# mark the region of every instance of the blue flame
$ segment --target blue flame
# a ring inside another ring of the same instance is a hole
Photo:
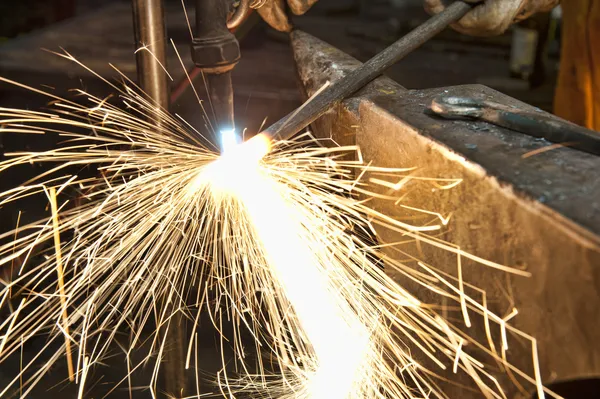
[[[238,144],[238,138],[235,129],[220,129],[221,141],[221,152],[223,153],[234,147]]]

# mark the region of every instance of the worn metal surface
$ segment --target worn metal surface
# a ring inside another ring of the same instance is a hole
[[[364,64],[348,72],[348,76],[338,80],[327,87],[314,98],[265,130],[264,134],[282,139],[288,139],[311,123],[337,102],[352,94],[377,77],[394,64],[466,14],[473,6],[461,1],[457,1],[442,12],[433,17],[376,55]]]
[[[419,175],[463,179],[462,184],[451,190],[433,192],[431,185],[411,185],[403,201],[406,205],[438,211],[445,215],[453,211],[453,217],[443,238],[476,255],[530,271],[532,278],[514,277],[479,265],[462,263],[465,280],[487,290],[489,309],[504,316],[515,306],[520,311],[513,321],[515,326],[537,338],[543,381],[548,383],[575,378],[600,376],[600,319],[598,315],[600,304],[600,157],[567,148],[561,148],[528,157],[529,152],[547,146],[548,142],[482,122],[455,121],[443,120],[425,111],[434,98],[444,93],[459,96],[470,96],[524,109],[532,108],[484,86],[474,85],[423,90],[407,90],[385,77],[376,80],[356,95],[332,109],[312,125],[317,136],[331,137],[340,144],[358,144],[366,161],[389,167],[418,166]],[[295,32],[292,42],[300,79],[307,95],[311,95],[327,81],[339,79],[360,65],[356,60],[308,34]],[[419,257],[448,273],[456,275],[456,258],[450,254],[421,247],[415,249]],[[509,348],[508,360],[527,371],[532,372],[530,347],[517,339]],[[497,373],[497,378],[506,388],[508,397],[527,397],[528,393],[518,390],[503,373]],[[466,388],[452,386],[447,390],[449,397],[471,398],[482,396]],[[374,201],[374,206],[399,217],[407,215],[397,208]],[[380,231],[380,237],[388,243],[403,239],[391,231]],[[476,323],[469,332],[483,339],[483,329]],[[449,373],[445,375],[456,382],[467,382]]]

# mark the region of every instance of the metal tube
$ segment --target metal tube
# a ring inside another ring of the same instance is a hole
[[[201,38],[214,37],[218,37],[228,32],[227,27],[227,22],[231,1],[225,0],[196,0],[196,8],[195,15],[196,19],[195,32],[195,36]]]
[[[215,120],[217,124],[216,128],[220,130],[227,130],[235,128],[234,119],[234,96],[231,75],[231,71],[220,73],[206,73],[205,76],[206,83]]]
[[[165,71],[166,65],[166,27],[164,13],[163,0],[132,0],[134,24],[134,36],[137,50],[144,46],[148,46],[148,50],[136,51],[136,58],[138,83],[143,91],[155,102],[157,106],[165,110],[169,110],[169,82]],[[183,397],[186,390],[185,365],[185,320],[182,313],[178,313],[170,319],[170,328],[162,327],[160,331],[161,336],[166,336],[167,348],[165,348],[165,357],[162,372],[161,390],[178,397]],[[163,302],[168,304],[170,312],[175,311],[173,305],[165,297]],[[154,121],[159,127],[161,122],[157,116]]]
[[[262,133],[274,139],[288,139],[311,123],[324,113],[332,106],[360,89],[379,76],[387,69],[443,30],[452,23],[463,17],[466,13],[472,9],[473,5],[461,1],[457,1],[397,41],[343,78],[335,82],[302,106],[266,129]]]
[[[148,46],[148,50],[136,51],[136,57],[138,83],[144,92],[161,107],[165,109],[169,109],[169,86],[167,76],[163,68],[166,68],[166,33],[163,0],[132,0],[135,44],[137,50],[144,46]]]
[[[227,28],[231,30],[237,28],[246,18],[250,10],[250,0],[240,0],[240,1],[234,13],[231,17],[227,22]]]
[[[232,4],[232,0],[196,0],[196,23],[195,36],[192,43],[192,59],[197,67],[202,70],[215,119],[215,126],[217,130],[227,130],[234,129],[234,100],[231,76],[231,71],[239,60],[240,56],[239,45],[236,38],[227,28],[227,21]]]

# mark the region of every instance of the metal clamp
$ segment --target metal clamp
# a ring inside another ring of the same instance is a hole
[[[438,115],[447,119],[473,119],[485,121],[521,133],[534,137],[542,138],[554,143],[569,143],[570,147],[592,154],[600,155],[600,133],[579,126],[552,116],[541,111],[537,112],[527,111],[493,102],[474,98],[448,95],[442,95],[432,101],[431,110]]]

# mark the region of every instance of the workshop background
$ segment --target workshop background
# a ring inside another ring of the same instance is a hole
[[[65,50],[103,78],[116,78],[118,74],[111,64],[133,81],[137,78],[131,2],[126,0],[57,0],[47,1],[26,0],[0,3],[0,75],[36,87],[51,87],[56,94],[64,95],[74,88],[83,88],[100,97],[111,95],[113,89],[74,63],[51,53]],[[521,23],[502,36],[489,38],[469,37],[448,29],[416,50],[388,70],[387,75],[408,89],[419,89],[467,84],[482,84],[546,111],[552,112],[560,53],[560,7],[550,14],[542,14]],[[287,35],[273,30],[254,13],[237,32],[243,56],[233,72],[236,125],[254,133],[264,123],[274,122],[298,106],[303,100]],[[420,0],[321,0],[306,15],[293,19],[296,27],[317,37],[361,61],[365,61],[429,18]],[[171,77],[171,111],[180,115],[193,125],[203,124],[196,99],[187,82],[187,78],[172,46],[167,46],[168,67]],[[173,40],[188,69],[193,65],[189,52],[190,40],[189,31],[180,0],[165,0],[165,10],[168,37]],[[10,85],[1,85],[0,102],[15,107],[36,109],[44,106],[47,99]],[[30,143],[15,135],[10,137],[0,136],[0,151],[47,148],[52,145],[51,137],[42,137]],[[38,173],[34,166],[29,170],[9,171],[0,188],[7,189],[13,173],[32,176]],[[16,214],[2,216],[0,223],[5,230],[14,226]],[[187,1],[188,15],[193,16],[193,2]],[[199,90],[202,100],[208,99],[204,90]],[[32,211],[30,221],[38,214]]]
[[[115,75],[107,63],[112,63],[122,71],[133,76],[135,69],[133,51],[130,5],[128,1],[57,0],[49,1],[24,0],[17,2],[3,2],[0,6],[0,67],[5,75],[34,78],[57,87],[69,86],[66,78],[76,78],[78,71],[66,62],[50,55],[40,49],[57,50],[62,47],[103,76]],[[542,14],[521,23],[502,36],[490,38],[470,37],[448,30],[426,44],[389,70],[387,74],[403,86],[413,89],[479,83],[486,85],[542,109],[551,111],[557,74],[560,45],[560,7],[550,14]],[[320,38],[360,60],[364,61],[427,19],[421,0],[324,0],[316,4],[307,15],[294,19],[297,27]],[[265,24],[255,20],[245,24],[256,24],[241,42],[244,50],[241,67],[235,70],[237,104],[246,104],[251,92],[254,99],[248,106],[264,104],[263,115],[274,120],[301,101],[295,85],[294,67],[285,35],[267,29]],[[168,33],[186,56],[189,43],[188,31],[179,0],[166,0]],[[177,62],[169,62],[169,69],[174,77],[179,78],[184,74]],[[243,68],[259,64],[260,68]],[[182,99],[178,105],[190,103]],[[243,112],[240,116],[257,112]],[[4,95],[11,95],[2,88]],[[93,84],[87,78],[85,84]]]
[[[67,51],[104,78],[116,78],[117,74],[109,63],[132,79],[136,78],[131,2],[126,0],[21,0],[0,2],[0,75],[35,87],[50,87],[58,94],[67,94],[70,88],[84,88],[100,97],[111,94],[111,88],[78,66],[47,51]],[[546,111],[552,112],[560,58],[561,12],[558,7],[551,13],[538,15],[517,25],[503,35],[491,38],[468,37],[448,29],[389,69],[386,75],[408,89],[420,89],[468,84],[482,84]],[[265,119],[274,122],[299,106],[303,100],[287,35],[274,31],[254,15],[238,32],[242,54],[241,62],[233,71],[236,124],[252,132],[257,131]],[[304,16],[293,19],[297,27],[327,42],[361,61],[365,61],[427,19],[420,0],[322,0]],[[169,47],[168,68],[172,76],[172,110],[194,125],[202,123],[197,102],[191,90],[186,88],[184,71],[173,50]],[[182,54],[186,69],[191,66],[189,33],[180,0],[165,0],[168,34]],[[46,98],[4,83],[0,88],[0,105],[38,110],[46,104]],[[44,136],[27,141],[22,137],[0,135],[0,153],[17,150],[51,147],[53,138]],[[570,398],[585,398],[598,390],[599,380],[590,379],[552,388]],[[0,179],[0,191],[39,173],[37,165],[12,170]],[[24,220],[35,220],[45,214],[45,206],[32,202],[25,205]],[[16,214],[3,208],[0,212],[1,232],[14,227]],[[44,382],[46,389],[61,382],[64,374],[61,370],[55,372],[55,381]],[[0,386],[4,382],[0,369]]]

